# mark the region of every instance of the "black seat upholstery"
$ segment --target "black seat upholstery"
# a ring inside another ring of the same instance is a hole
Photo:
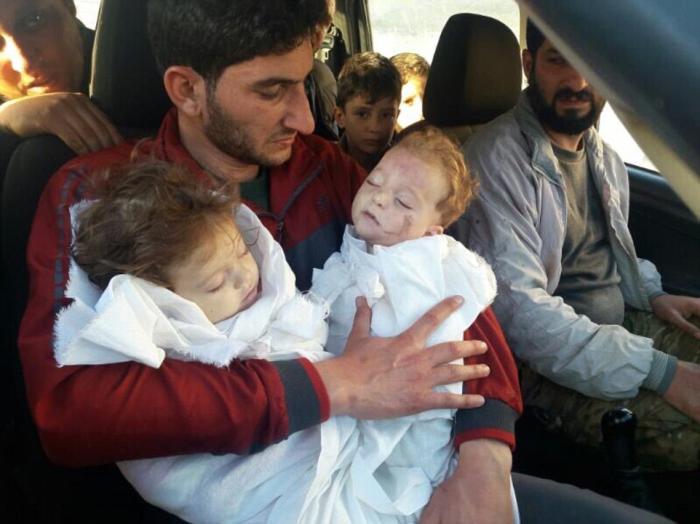
[[[439,127],[462,145],[478,127],[512,108],[517,101],[521,88],[522,75],[518,42],[510,29],[498,20],[481,15],[464,13],[454,15],[448,19],[441,33],[432,62],[423,101],[424,116],[427,121]],[[463,215],[459,220],[448,228],[447,233],[466,244],[469,236],[469,224]]]
[[[145,504],[113,465],[75,470],[53,466],[43,454],[27,408],[16,343],[19,322],[27,300],[28,281],[25,263],[25,252],[35,208],[46,182],[57,169],[75,155],[56,136],[39,136],[21,141],[11,156],[3,182],[1,231],[5,305],[3,321],[4,350],[2,364],[11,370],[17,389],[10,416],[11,435],[3,438],[3,451],[0,460],[3,478],[0,487],[11,502],[6,508],[0,507],[0,515],[6,510],[12,522],[181,522],[177,519]],[[149,49],[146,31],[146,0],[103,0],[96,33],[90,94],[92,99],[112,120],[125,136],[141,136],[153,132],[158,126],[169,104]]]
[[[509,28],[497,20],[485,16],[465,13],[453,15],[446,23],[440,36],[431,65],[423,102],[424,115],[427,121],[441,128],[461,143],[474,131],[473,126],[488,122],[513,107],[517,101],[522,82],[519,47],[517,40]]]

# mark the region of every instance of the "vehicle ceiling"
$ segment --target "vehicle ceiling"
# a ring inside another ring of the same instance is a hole
[[[642,2],[612,2],[604,0],[593,0],[586,2],[563,2],[559,0],[518,0],[524,15],[530,15],[550,37],[554,44],[578,70],[595,85],[610,102],[627,128],[678,194],[696,215],[700,217],[700,86],[700,33],[696,27],[700,16],[700,3],[695,0],[646,0]]]

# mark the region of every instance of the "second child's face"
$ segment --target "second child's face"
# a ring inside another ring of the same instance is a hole
[[[446,181],[437,167],[423,161],[399,146],[388,151],[377,166],[368,176],[355,197],[352,207],[352,219],[358,236],[371,244],[390,246],[400,242],[442,232],[440,213],[436,209],[437,205],[447,194],[448,189]]]
[[[363,96],[355,96],[348,99],[343,110],[338,110],[337,115],[338,125],[344,129],[351,151],[357,151],[366,155],[373,155],[379,153],[388,147],[393,135],[398,109],[398,103],[395,99],[388,97],[379,100],[372,104]]]
[[[167,273],[173,292],[197,304],[213,324],[222,321],[251,306],[259,297],[259,272],[257,264],[247,247],[235,223],[232,221],[213,230],[213,246],[206,246],[210,251],[197,250],[184,262],[172,264]]]

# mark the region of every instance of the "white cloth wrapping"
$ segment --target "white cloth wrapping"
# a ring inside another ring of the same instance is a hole
[[[375,246],[369,254],[365,242],[355,237],[353,226],[347,226],[341,250],[330,257],[322,270],[314,270],[312,292],[331,303],[328,350],[337,353],[342,351],[354,317],[356,296],[365,296],[372,308],[371,333],[380,336],[394,336],[405,330],[430,308],[449,295],[461,295],[465,300],[464,305],[444,322],[429,339],[428,345],[462,339],[464,332],[496,295],[496,279],[488,264],[450,237],[443,235],[425,237],[388,247]],[[356,422],[342,417],[337,419],[337,427],[321,426],[322,449],[317,472],[302,512],[301,523],[381,523],[416,522],[436,486],[450,474],[456,462],[451,436],[454,410],[433,410],[416,415],[389,420]],[[460,383],[447,386],[449,391],[462,392]]]
[[[72,260],[66,296],[74,302],[59,313],[55,329],[55,356],[59,365],[95,364],[134,361],[158,368],[165,357],[206,362],[223,367],[235,358],[257,358],[276,359],[303,356],[317,361],[330,355],[322,351],[327,331],[325,302],[302,295],[296,290],[294,275],[286,262],[281,248],[248,208],[241,205],[235,219],[260,269],[262,287],[260,298],[249,308],[214,327],[197,305],[165,289],[138,278],[126,275],[115,276],[102,294]],[[320,448],[320,431],[318,427],[299,432],[260,453],[248,456],[199,454],[123,462],[118,464],[122,472],[146,500],[191,522],[288,522],[290,515],[298,514],[308,485],[312,480]],[[82,203],[72,209],[72,224],[76,225],[80,212],[90,203]]]

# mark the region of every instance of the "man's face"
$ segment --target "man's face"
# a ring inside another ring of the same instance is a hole
[[[75,12],[73,0],[0,0],[0,96],[9,99],[25,96],[54,92],[70,92],[79,90],[83,79],[83,45]]]
[[[423,120],[423,115],[422,100],[425,83],[420,79],[414,77],[409,79],[406,83],[402,85],[401,100],[396,128],[399,131],[418,121]]]
[[[398,102],[392,97],[387,97],[372,103],[364,95],[357,95],[349,98],[342,109],[338,108],[336,112],[336,119],[339,126],[344,129],[350,149],[366,155],[374,155],[387,148],[393,136],[398,109]]]
[[[545,126],[558,133],[577,135],[595,124],[606,102],[546,39],[534,57],[529,51],[524,57],[524,64],[529,83],[527,92],[534,111]]]
[[[352,219],[358,237],[372,244],[390,246],[400,242],[419,238],[440,227],[441,217],[436,205],[447,195],[448,190],[447,183],[439,168],[424,161],[401,146],[397,146],[389,150],[368,176],[353,200],[352,209]]]
[[[297,133],[310,134],[315,127],[304,89],[304,80],[312,67],[312,50],[310,41],[306,40],[297,48],[287,54],[258,57],[246,62],[230,66],[222,73],[214,88],[209,91],[204,122],[204,134],[220,151],[241,162],[253,165],[274,166],[282,164],[291,156],[292,146]]]

